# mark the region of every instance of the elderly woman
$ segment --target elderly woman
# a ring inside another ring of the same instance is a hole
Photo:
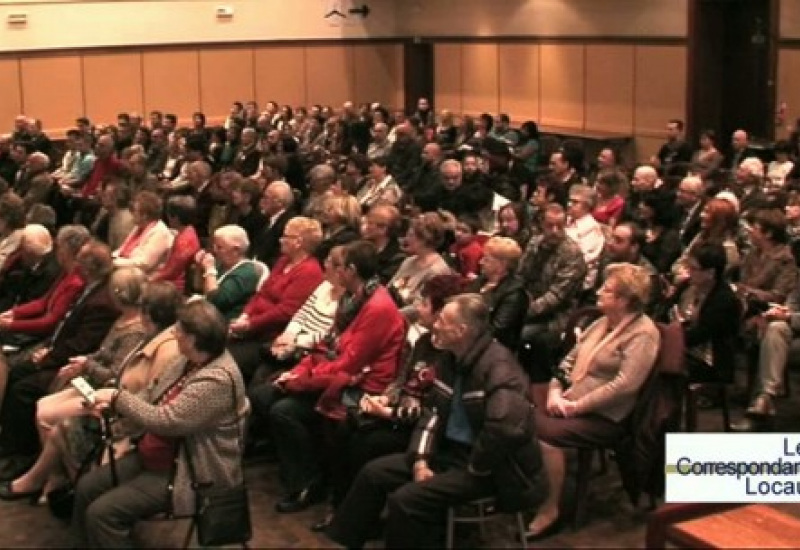
[[[388,161],[386,157],[378,157],[371,160],[369,166],[369,177],[366,183],[359,191],[357,195],[357,199],[362,208],[366,210],[378,202],[388,203],[394,205],[398,204],[402,196],[402,191],[392,175],[388,173]]]
[[[168,198],[166,206],[166,215],[169,227],[176,233],[166,261],[163,266],[149,276],[150,282],[166,281],[175,285],[182,293],[185,289],[185,280],[187,268],[191,264],[201,247],[198,235],[193,225],[196,211],[196,201],[194,197],[187,195],[179,195]]]
[[[513,351],[517,350],[530,301],[522,283],[515,275],[522,252],[518,244],[513,239],[502,237],[492,237],[484,244],[481,262],[481,275],[468,287],[467,291],[481,294],[491,309],[490,320],[494,337],[501,343]]]
[[[569,191],[566,234],[579,245],[587,268],[587,274],[584,283],[584,289],[592,288],[595,282],[600,257],[605,243],[605,239],[602,228],[592,215],[597,199],[597,193],[591,188],[585,185],[578,184],[571,187]]]
[[[323,277],[321,266],[313,254],[322,239],[322,230],[318,221],[304,217],[295,217],[287,223],[281,238],[281,256],[271,271],[270,275],[248,302],[242,314],[230,323],[231,339],[230,350],[248,382],[259,363],[263,344],[278,336],[284,329],[294,315],[322,281]]]
[[[631,264],[611,264],[605,272],[605,282],[598,292],[597,306],[603,315],[585,331],[559,367],[565,375],[551,381],[545,411],[535,408],[535,425],[549,482],[549,494],[529,526],[528,540],[536,540],[554,533],[559,527],[559,508],[565,473],[565,448],[605,446],[616,442],[624,433],[623,422],[633,409],[638,393],[654,366],[660,343],[660,335],[653,321],[642,312],[650,296],[650,277],[646,270]]]
[[[147,390],[162,374],[166,366],[174,362],[178,349],[172,326],[175,322],[177,309],[181,303],[181,296],[172,284],[160,282],[147,284],[146,289],[140,285],[137,295],[134,279],[136,268],[125,268],[112,275],[111,286],[121,290],[114,293],[122,307],[121,319],[128,317],[132,323],[136,315],[141,329],[133,345],[128,346],[129,334],[133,333],[133,323],[118,340],[115,347],[108,336],[99,351],[91,355],[74,357],[61,371],[60,375],[67,379],[82,375],[95,387],[122,387],[134,393]],[[64,477],[74,477],[81,464],[92,458],[99,439],[97,424],[89,415],[91,411],[83,405],[83,398],[71,387],[60,392],[43,398],[37,404],[37,418],[43,450],[30,470],[19,478],[0,486],[0,499],[13,500],[36,495],[43,491],[45,495],[64,484]],[[124,435],[124,430],[116,429],[115,440]],[[130,275],[119,279],[122,272]]]
[[[404,315],[408,320],[416,320],[416,310],[413,304],[420,297],[419,293],[425,281],[434,276],[452,273],[451,269],[438,252],[445,240],[446,228],[442,218],[437,212],[429,212],[418,216],[411,221],[404,243],[405,252],[410,256],[400,266],[388,285]]]
[[[238,225],[227,225],[215,230],[213,238],[213,254],[202,250],[197,253],[196,261],[203,273],[203,293],[208,301],[217,307],[226,319],[230,320],[238,317],[256,290],[262,275],[266,276],[266,266],[258,265],[245,257],[249,248],[249,241],[246,231]]]
[[[52,333],[67,313],[74,302],[83,291],[85,286],[85,279],[78,266],[77,257],[80,250],[91,238],[87,228],[79,225],[68,225],[62,227],[57,234],[55,251],[57,260],[61,267],[62,274],[57,278],[45,295],[38,299],[16,306],[0,315],[0,340],[3,344],[18,347],[23,347],[42,340]]]
[[[0,269],[4,266],[6,261],[10,255],[16,253],[20,246],[22,239],[22,230],[25,225],[25,215],[26,211],[24,201],[18,196],[12,192],[7,192],[0,199]]]
[[[437,316],[449,298],[461,293],[463,289],[463,281],[457,274],[436,275],[425,282],[421,291],[421,299],[415,303],[420,324],[428,331],[415,342],[413,350],[393,381],[381,395],[364,397],[359,404],[356,422],[340,423],[337,427],[332,447],[332,484],[331,503],[333,512],[346,495],[355,476],[364,465],[371,460],[388,454],[405,451],[408,447],[412,431],[421,412],[422,396],[433,383],[434,373],[432,366],[443,352],[432,345],[430,331]],[[315,531],[323,531],[333,518],[332,513],[311,528]]]
[[[101,389],[96,392],[95,410],[108,409],[138,426],[143,433],[136,450],[117,461],[116,468],[120,484],[115,486],[107,467],[102,467],[82,477],[77,486],[71,533],[76,547],[114,548],[132,545],[131,532],[137,521],[170,510],[178,516],[196,513],[197,500],[194,487],[208,485],[222,489],[242,483],[241,451],[244,421],[248,408],[243,381],[232,357],[224,350],[227,334],[226,322],[216,308],[202,300],[190,303],[179,310],[175,333],[181,355],[160,378],[152,391],[153,403],[125,389]]]
[[[321,220],[324,231],[324,237],[316,251],[315,255],[322,264],[333,247],[347,244],[358,239],[361,215],[361,210],[357,200],[353,196],[343,195],[327,195],[323,201]]]
[[[114,263],[115,267],[132,266],[138,267],[148,274],[154,272],[165,260],[168,255],[174,237],[161,219],[162,213],[162,201],[155,193],[148,191],[141,191],[135,196],[131,210],[134,217],[135,226],[123,243],[114,253]]]

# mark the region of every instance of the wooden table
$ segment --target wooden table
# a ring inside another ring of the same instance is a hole
[[[663,531],[664,542],[680,547],[699,548],[797,548],[800,543],[800,519],[767,505],[754,504],[725,509],[697,517],[677,521],[664,526]]]

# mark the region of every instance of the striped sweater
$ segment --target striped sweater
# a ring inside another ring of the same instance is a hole
[[[311,347],[318,343],[327,333],[333,324],[334,319],[338,304],[338,300],[332,298],[333,287],[329,281],[324,280],[315,290],[293,317],[284,333],[292,335],[295,339],[296,346],[303,348]]]

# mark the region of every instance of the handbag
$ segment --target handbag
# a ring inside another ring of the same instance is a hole
[[[187,459],[187,464],[193,488],[196,494],[196,511],[194,516],[197,529],[197,535],[198,543],[202,546],[218,546],[230,544],[245,543],[252,538],[252,530],[249,506],[248,492],[244,481],[232,487],[222,488],[214,487],[212,483],[198,483],[194,466],[188,445],[184,439],[182,443]],[[234,411],[237,407],[235,383],[232,376],[228,372],[232,385]],[[242,443],[240,438],[240,448]]]

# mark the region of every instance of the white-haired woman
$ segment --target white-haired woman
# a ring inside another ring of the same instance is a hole
[[[208,301],[217,307],[227,320],[234,319],[242,313],[244,307],[256,291],[262,275],[259,270],[267,268],[263,266],[257,267],[253,261],[245,258],[250,244],[246,231],[238,225],[227,225],[217,229],[213,236],[213,254],[202,250],[197,253],[196,260],[203,272],[203,293]]]
[[[623,422],[633,409],[639,392],[654,366],[660,343],[660,334],[652,320],[642,312],[650,297],[650,274],[642,268],[631,264],[612,264],[606,268],[604,285],[598,290],[597,305],[603,315],[582,334],[575,346],[559,366],[564,375],[551,381],[545,410],[535,409],[536,433],[539,440],[549,483],[549,494],[529,526],[528,540],[537,540],[554,533],[559,527],[559,508],[565,473],[565,448],[606,446],[616,441],[624,434]]]

